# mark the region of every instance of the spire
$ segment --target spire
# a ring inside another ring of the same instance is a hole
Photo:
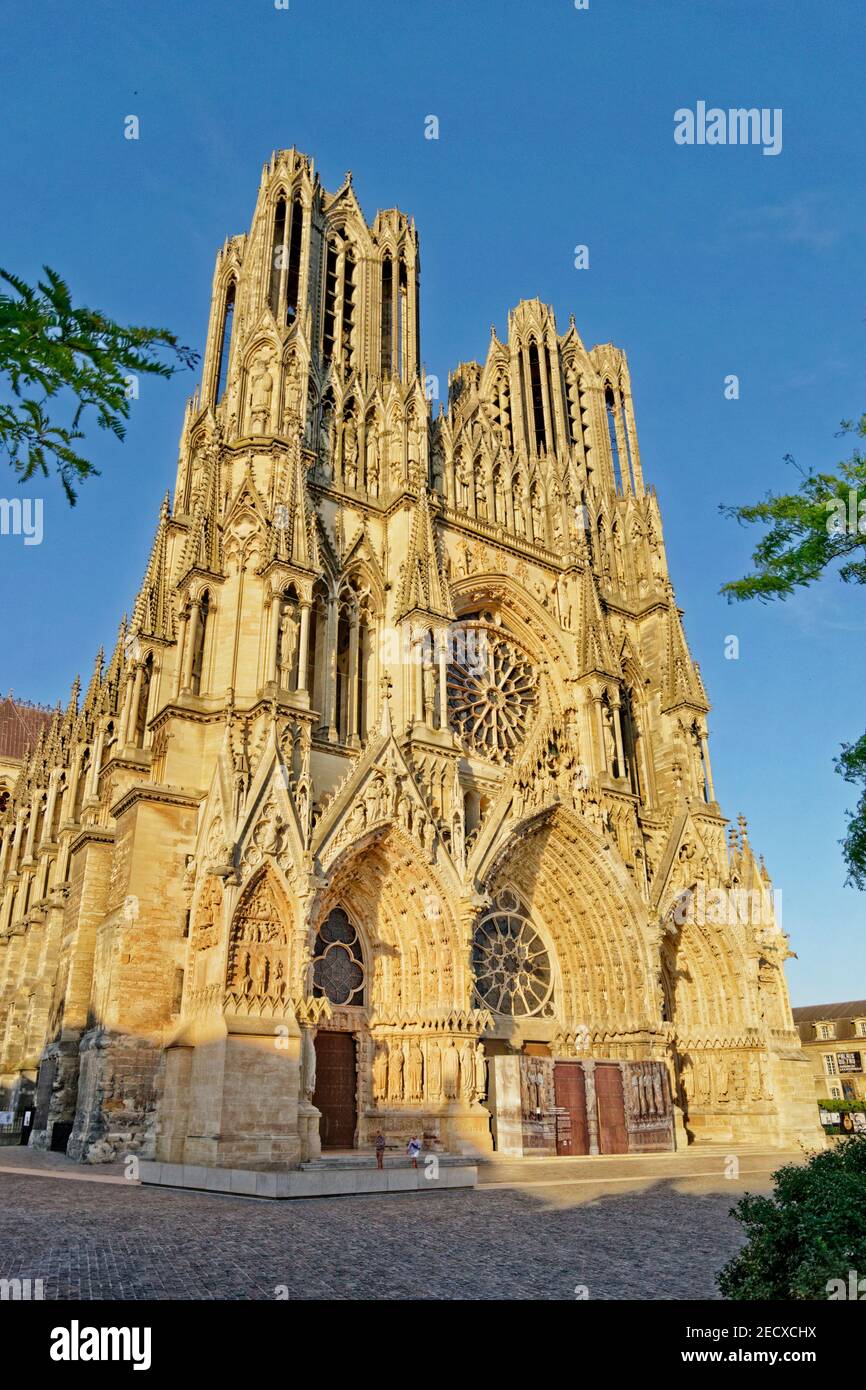
[[[100,711],[105,714],[114,714],[119,711],[120,691],[123,675],[128,628],[127,614],[124,614],[119,625],[115,646],[107,669],[104,675],[100,690]]]
[[[312,522],[312,508],[308,492],[306,474],[298,436],[294,438],[290,449],[289,464],[285,471],[279,499],[275,505],[269,533],[269,559],[290,562],[303,568],[319,569],[319,558],[316,532]]]
[[[617,678],[619,674],[619,667],[613,652],[595,581],[590,566],[586,564],[581,572],[580,591],[580,638],[578,658],[579,676],[587,676],[597,673]]]
[[[84,709],[89,712],[93,709],[97,701],[102,682],[102,676],[104,661],[104,648],[100,646],[96,657],[90,682],[84,699]]]
[[[66,712],[66,718],[69,722],[73,722],[77,718],[81,688],[81,679],[79,674],[76,674],[71,688],[69,701]]]
[[[202,475],[193,503],[190,529],[183,554],[179,577],[183,577],[193,568],[216,574],[222,571],[220,523],[219,479],[220,475],[219,440],[218,435],[202,451],[203,462]]]
[[[427,489],[423,487],[420,492],[414,516],[407,555],[403,565],[396,609],[398,620],[415,610],[452,620],[454,613],[448,584],[439,564]]]
[[[692,659],[687,645],[679,611],[672,587],[668,581],[667,588],[668,599],[666,652],[667,664],[665,691],[662,710],[669,711],[685,704],[705,714],[710,708],[700,676]]]
[[[167,491],[161,506],[156,534],[141,589],[136,602],[130,630],[137,634],[170,640],[172,636],[172,617],[170,599],[170,577],[168,571],[168,525],[170,518],[169,495]]]

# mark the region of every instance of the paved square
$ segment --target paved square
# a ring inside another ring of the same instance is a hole
[[[279,1202],[148,1188],[123,1180],[121,1165],[84,1169],[60,1156],[0,1149],[0,1278],[42,1279],[47,1299],[274,1299],[279,1288],[290,1299],[573,1299],[578,1285],[586,1285],[591,1299],[714,1299],[714,1275],[741,1243],[740,1229],[728,1211],[743,1191],[769,1191],[771,1172],[793,1156],[742,1152],[738,1179],[725,1177],[726,1155],[720,1152],[619,1159],[541,1160],[484,1165],[475,1190],[386,1197],[371,1196]]]

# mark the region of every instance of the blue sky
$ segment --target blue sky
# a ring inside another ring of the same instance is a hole
[[[572,312],[586,344],[611,340],[629,353],[644,471],[659,493],[672,575],[711,698],[711,743],[717,792],[729,816],[743,810],[783,899],[784,924],[797,955],[789,974],[795,1004],[866,996],[865,897],[845,887],[838,843],[851,793],[831,767],[840,742],[866,729],[865,595],[831,579],[781,606],[728,606],[717,590],[745,569],[755,536],[718,515],[718,503],[746,501],[795,481],[782,455],[826,468],[849,447],[833,437],[840,421],[866,411],[863,135],[866,12],[857,2],[595,0],[582,12],[569,0],[370,0],[365,4],[334,0],[209,0],[204,3],[48,0],[6,11],[0,178],[4,216],[0,263],[31,280],[46,261],[68,278],[75,296],[125,321],[171,326],[185,342],[202,347],[215,252],[227,235],[248,229],[262,165],[273,149],[294,144],[314,157],[326,187],[335,188],[350,167],[365,212],[396,204],[416,216],[422,243],[422,357],[444,384],[450,366],[485,352],[491,322],[504,332],[507,310],[525,295],[553,303],[563,331]],[[125,444],[92,432],[89,454],[102,470],[70,512],[56,483],[29,484],[27,495],[44,497],[43,545],[0,537],[1,690],[54,703],[79,669],[87,678],[99,642],[109,646],[141,578],[162,493],[172,484],[188,376],[143,383]],[[675,109],[707,105],[782,108],[783,152],[768,158],[756,147],[679,147],[673,140]],[[740,376],[740,400],[724,400],[726,374]],[[140,117],[141,139],[122,138],[126,115]],[[589,246],[590,269],[574,269],[575,245]],[[740,638],[739,660],[724,659],[726,635]],[[425,117],[439,117],[439,141],[424,139]]]

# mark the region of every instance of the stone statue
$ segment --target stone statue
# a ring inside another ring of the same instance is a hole
[[[376,1099],[384,1099],[387,1093],[388,1073],[388,1052],[384,1046],[379,1046],[376,1051],[372,1067],[373,1094]]]
[[[423,1093],[423,1056],[417,1041],[413,1039],[410,1043],[407,1076],[407,1087],[408,1097],[412,1100],[420,1100]]]
[[[372,425],[367,437],[367,463],[366,467],[367,477],[367,489],[372,496],[379,496],[379,450],[377,432],[374,424]]]
[[[358,475],[358,445],[356,428],[353,415],[349,415],[344,423],[343,440],[343,474],[346,485],[353,489],[357,487]]]
[[[300,405],[300,374],[297,360],[293,355],[289,361],[286,371],[284,402],[283,433],[288,435],[299,421]]]
[[[271,368],[271,356],[266,350],[257,361],[253,369],[251,392],[251,433],[256,434],[268,433],[270,425],[270,415],[274,384]]]
[[[308,1103],[312,1103],[316,1085],[316,1055],[312,1029],[303,1027],[302,1032],[301,1063],[302,1079],[302,1090],[304,1097]]]
[[[287,604],[283,609],[279,632],[279,665],[282,688],[288,689],[293,670],[297,643],[298,629],[299,625],[291,606]]]
[[[474,1060],[474,1087],[476,1099],[481,1099],[485,1096],[487,1080],[486,1075],[486,1062],[483,1045],[479,1043],[475,1047]]]
[[[446,1099],[456,1099],[459,1093],[460,1061],[458,1050],[452,1038],[444,1051],[443,1062],[443,1091]]]
[[[388,1062],[388,1096],[390,1100],[403,1100],[403,1085],[404,1057],[402,1045],[399,1041],[392,1045]]]

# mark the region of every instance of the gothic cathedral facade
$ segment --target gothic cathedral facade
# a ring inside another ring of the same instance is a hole
[[[573,1151],[604,1151],[599,1124],[574,1117],[614,1092],[628,1133],[669,1131],[670,1143],[759,1141],[783,1147],[817,1131],[809,1073],[792,1020],[783,967],[789,949],[743,820],[731,828],[715,799],[707,737],[708,702],[669,579],[658,502],[642,475],[626,357],[610,344],[586,349],[573,322],[564,334],[539,300],[520,302],[481,363],[464,362],[450,375],[447,409],[432,410],[419,352],[419,241],[413,221],[392,208],[366,223],[350,177],[330,195],[307,157],[288,149],[265,166],[250,234],[228,239],[217,257],[202,384],[185,413],[174,494],[163,502],[141,591],[110,655],[38,735],[0,823],[0,1107],[32,1110],[32,1142],[94,1161],[134,1150],[174,1162],[246,1168],[292,1167],[329,1147],[367,1147],[379,1129],[398,1142],[413,1132],[452,1152],[555,1150],[557,1118],[574,1111]]]

